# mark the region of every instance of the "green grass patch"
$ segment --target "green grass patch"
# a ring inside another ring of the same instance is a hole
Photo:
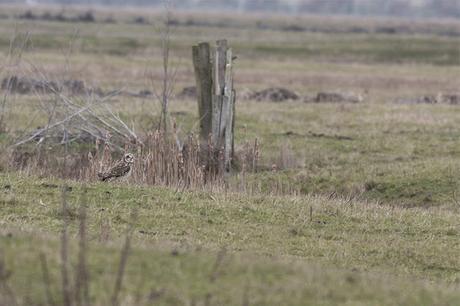
[[[19,298],[19,304],[42,303],[45,299],[39,256],[40,252],[46,255],[51,277],[51,289],[56,299],[60,300],[59,243],[56,236],[62,227],[61,198],[60,185],[69,183],[70,237],[75,237],[78,230],[78,207],[83,200],[89,214],[87,226],[90,250],[88,258],[91,280],[91,299],[97,305],[105,305],[110,298],[119,258],[119,250],[133,210],[137,211],[133,234],[133,247],[126,269],[125,284],[121,293],[127,306],[135,298],[144,298],[153,291],[157,305],[184,305],[195,301],[201,304],[208,296],[215,304],[240,305],[245,298],[255,305],[299,305],[307,303],[326,305],[356,304],[371,305],[455,305],[460,298],[454,288],[460,277],[460,263],[457,255],[460,250],[457,214],[443,210],[400,209],[354,201],[316,197],[285,197],[212,194],[200,192],[176,192],[168,189],[108,184],[84,184],[2,174],[0,178],[0,221],[2,228],[0,241],[8,269],[13,273],[9,282]],[[77,241],[71,243],[71,254],[77,254]],[[222,249],[226,250],[223,259],[217,259]]]

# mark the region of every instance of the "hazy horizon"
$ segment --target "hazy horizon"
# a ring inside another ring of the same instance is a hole
[[[366,0],[290,0],[286,1],[276,0],[177,0],[173,1],[168,1],[178,10],[200,10],[233,12],[261,12],[270,13],[322,15],[377,16],[418,18],[429,18],[433,17],[442,18],[455,18],[460,19],[460,0],[384,0],[380,1]],[[118,0],[100,0],[96,1],[82,0],[0,0],[0,4],[26,4],[32,7],[36,5],[43,4],[76,5],[119,6],[136,7],[140,6],[159,7],[164,6],[165,0],[132,0],[128,1]]]

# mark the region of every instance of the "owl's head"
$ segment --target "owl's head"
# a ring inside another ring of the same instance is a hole
[[[133,154],[129,153],[126,153],[123,158],[123,160],[125,163],[132,164],[134,162],[134,158]]]

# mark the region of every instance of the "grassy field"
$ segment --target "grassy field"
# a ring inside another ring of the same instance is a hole
[[[90,243],[91,293],[97,302],[102,304],[110,297],[116,270],[118,257],[114,254],[127,227],[132,209],[137,210],[138,217],[134,225],[133,250],[126,268],[126,285],[123,291],[127,304],[139,294],[147,295],[149,291],[160,292],[158,303],[162,305],[190,304],[194,300],[199,304],[203,304],[207,294],[211,294],[213,305],[244,305],[245,295],[249,305],[302,305],[306,304],[339,305],[454,305],[460,300],[456,287],[459,279],[458,214],[449,211],[395,208],[354,201],[337,200],[311,196],[298,197],[248,196],[236,194],[216,194],[187,192],[179,193],[163,188],[128,187],[99,184],[84,187],[77,183],[71,183],[70,199],[71,236],[78,231],[78,205],[84,200],[88,209],[88,227]],[[19,295],[38,304],[44,300],[43,283],[38,258],[40,251],[48,256],[53,281],[59,279],[58,241],[53,236],[62,228],[61,197],[58,186],[60,182],[43,179],[3,175],[1,179],[2,193],[1,211],[3,252],[10,269],[15,271],[10,282]],[[55,281],[51,286],[54,293],[58,291],[60,283]],[[82,188],[88,188],[84,198]]]
[[[382,20],[302,18],[295,20],[302,30],[289,28],[294,23],[279,16],[220,16],[197,14],[178,14],[172,37],[173,66],[177,69],[175,93],[195,83],[190,53],[192,44],[226,37],[238,57],[235,63],[235,87],[239,93],[271,87],[287,87],[302,96],[312,96],[321,91],[353,92],[363,96],[362,103],[305,103],[301,100],[280,103],[238,99],[235,131],[237,149],[257,138],[261,145],[260,170],[244,178],[257,187],[254,191],[229,192],[185,191],[162,187],[65,181],[0,168],[0,303],[15,305],[9,300],[13,294],[18,305],[47,305],[47,287],[57,304],[62,304],[60,245],[59,235],[63,226],[60,185],[69,184],[71,268],[76,270],[78,247],[78,207],[82,202],[87,207],[88,259],[91,301],[96,305],[110,304],[123,242],[133,210],[139,215],[132,225],[132,241],[120,298],[121,305],[390,305],[460,305],[460,234],[458,189],[460,184],[459,127],[460,106],[443,104],[401,104],[394,101],[430,95],[459,93],[460,84],[460,37],[454,33],[460,28],[458,21],[388,21]],[[117,23],[84,23],[0,18],[0,76],[19,75],[39,77],[41,72],[52,80],[74,78],[107,91],[118,89],[133,91],[150,89],[161,81],[161,52],[156,13],[134,11],[117,13],[101,10],[95,15],[100,20],[113,15]],[[12,94],[7,101],[6,133],[0,134],[2,150],[21,133],[47,123],[42,110],[46,96]],[[157,123],[159,107],[152,98],[115,97],[112,102],[113,108],[140,133],[147,133]],[[177,122],[183,138],[189,131],[197,133],[197,106],[193,99],[177,98],[171,102],[171,115]],[[20,57],[8,55],[12,37],[16,37],[15,45],[20,45],[28,31],[30,37]],[[40,253],[48,259],[50,282],[44,280]],[[144,13],[154,24],[132,24],[131,19]],[[24,9],[6,7],[5,15],[20,15]],[[389,25],[398,29],[396,33],[381,30]]]

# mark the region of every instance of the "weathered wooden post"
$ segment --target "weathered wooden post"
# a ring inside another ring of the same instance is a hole
[[[231,171],[231,161],[233,157],[234,142],[235,100],[235,91],[233,88],[233,67],[232,63],[233,59],[232,50],[228,48],[226,40],[218,40],[213,53],[211,55],[209,43],[201,43],[197,46],[193,46],[193,59],[197,88],[197,93],[200,122],[200,135],[202,143],[206,144],[210,136],[213,145],[219,152],[223,153],[223,160],[218,160],[219,167],[227,173]]]
[[[198,45],[193,47],[193,60],[195,73],[197,93],[200,128],[200,136],[201,140],[207,140],[212,131],[211,128],[212,104],[212,68],[210,48],[209,43],[201,43]]]

